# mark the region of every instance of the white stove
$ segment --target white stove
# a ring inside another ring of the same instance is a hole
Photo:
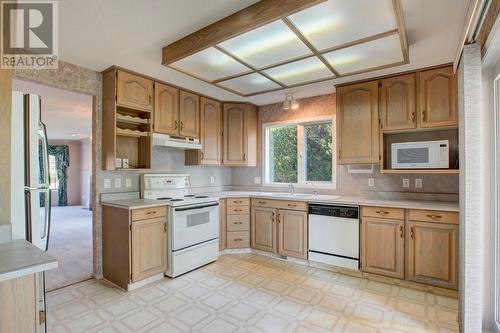
[[[143,174],[141,178],[141,196],[145,199],[155,199],[167,203],[169,211],[167,229],[168,238],[167,245],[167,270],[165,274],[170,277],[175,277],[214,261],[219,257],[219,198],[202,195],[194,195],[189,193],[189,175],[183,174]]]

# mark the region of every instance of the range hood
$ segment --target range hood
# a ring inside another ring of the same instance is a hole
[[[153,146],[158,147],[167,147],[179,149],[183,150],[190,149],[196,149],[201,150],[203,146],[199,143],[199,139],[185,138],[174,138],[168,135],[156,133],[153,133]]]

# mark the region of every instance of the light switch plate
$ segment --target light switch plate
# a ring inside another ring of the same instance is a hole
[[[369,187],[373,187],[375,186],[374,182],[374,178],[368,178],[368,185]]]
[[[213,184],[215,183],[215,178],[216,177],[212,176],[210,178],[210,183]]]
[[[115,188],[121,188],[122,184],[121,178],[115,178]]]
[[[107,178],[105,178],[103,183],[104,189],[110,189],[111,187],[111,179]]]
[[[423,187],[423,183],[422,179],[418,178],[416,178],[415,181],[415,188],[421,188]]]
[[[403,178],[402,183],[402,187],[405,188],[409,188],[410,186],[410,182],[408,178]]]
[[[125,181],[125,187],[127,188],[131,188],[132,186],[132,179],[130,178],[126,178]]]
[[[254,177],[254,184],[261,184],[261,177]]]

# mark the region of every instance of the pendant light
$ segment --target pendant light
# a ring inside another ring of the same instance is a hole
[[[298,108],[299,106],[298,102],[293,98],[293,94],[292,93],[288,93],[285,95],[285,99],[283,103],[283,110],[288,110],[292,109],[294,110]]]

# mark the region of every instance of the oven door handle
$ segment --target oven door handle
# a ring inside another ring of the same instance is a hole
[[[176,212],[179,211],[186,211],[200,209],[210,207],[219,206],[219,203],[215,203],[211,204],[203,205],[187,207],[176,208],[174,209]]]

